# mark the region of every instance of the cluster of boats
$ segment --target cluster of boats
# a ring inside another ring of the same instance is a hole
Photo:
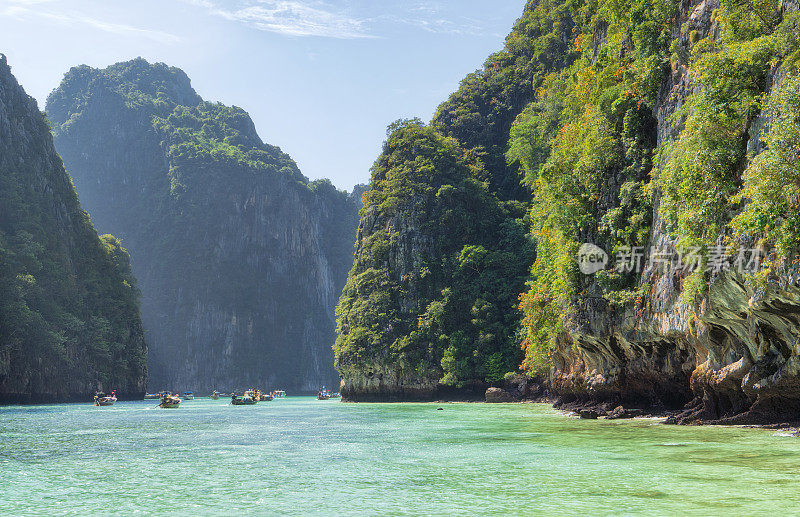
[[[271,401],[276,398],[285,398],[287,393],[283,390],[276,390],[266,393],[256,389],[247,389],[239,396],[235,391],[227,394],[214,390],[210,396],[211,400],[218,400],[222,397],[226,397],[230,396],[230,403],[233,405],[251,405],[260,402]],[[160,399],[159,407],[166,408],[177,408],[183,400],[190,400],[194,399],[194,393],[190,391],[184,392],[182,395],[178,393],[174,394],[166,391],[156,393],[146,394],[144,399]]]
[[[324,385],[321,390],[318,392],[317,397],[318,400],[322,400],[335,399],[340,398],[340,393],[328,390]]]
[[[227,394],[214,390],[210,396],[211,400],[218,400],[222,397],[230,397],[230,404],[235,405],[253,405],[259,402],[265,402],[286,397],[286,392],[282,390],[274,390],[270,392],[265,392],[251,388],[238,395],[235,391]],[[192,400],[196,397],[193,392],[174,393],[167,391],[145,394],[144,399],[161,400],[157,407],[166,408],[178,408],[183,400]],[[98,391],[94,397],[94,406],[112,406],[117,401],[116,391],[112,391],[110,395]],[[331,391],[324,386],[317,393],[317,400],[340,399],[340,393]]]
[[[245,391],[242,395],[237,395],[234,391],[231,395],[231,405],[251,405],[262,402],[272,401],[275,397],[274,392],[264,393],[259,390],[251,389]]]

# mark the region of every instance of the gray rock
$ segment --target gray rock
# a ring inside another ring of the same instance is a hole
[[[511,394],[504,390],[500,388],[495,387],[491,387],[486,390],[485,399],[487,403],[496,403],[513,402],[514,400]]]
[[[632,415],[621,406],[618,406],[611,411],[607,413],[606,418],[611,420],[616,419],[621,419],[632,418]]]

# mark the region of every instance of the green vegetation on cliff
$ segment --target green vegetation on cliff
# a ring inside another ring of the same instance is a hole
[[[742,234],[759,235],[767,246],[774,245],[777,257],[786,257],[800,249],[800,157],[800,75],[793,73],[784,78],[779,88],[766,100],[766,113],[771,121],[764,134],[765,150],[754,158],[743,174],[743,187],[733,201],[751,200],[733,222],[734,228]]]
[[[773,112],[791,108],[781,115],[786,123],[798,114],[789,94],[794,78],[791,64],[779,68],[785,57],[797,50],[797,32],[794,15],[782,20],[779,1],[740,2],[724,0],[712,14],[704,33],[691,29],[705,13],[699,9],[674,38],[669,29],[679,5],[667,0],[632,0],[625,2],[607,1],[572,11],[579,30],[574,42],[583,55],[540,91],[534,104],[550,106],[544,116],[524,113],[513,127],[509,158],[520,161],[534,190],[531,217],[536,236],[537,255],[528,292],[523,296],[526,366],[535,372],[550,369],[549,353],[561,332],[581,325],[583,307],[592,296],[605,298],[609,312],[629,304],[639,308],[650,285],[638,274],[601,271],[593,279],[577,273],[576,251],[581,242],[592,242],[611,252],[649,244],[651,206],[654,202],[681,249],[698,248],[705,253],[723,235],[729,234],[733,215],[739,206],[754,199],[732,223],[741,238],[765,234],[767,248],[777,243],[784,254],[794,245],[790,195],[779,195],[793,183],[785,169],[793,161],[776,149],[792,134],[792,124],[770,125],[762,144],[769,149],[748,149],[770,82],[785,77],[786,84],[766,103]],[[675,77],[687,77],[685,102],[669,122],[674,126],[659,129],[678,135],[656,150],[658,126],[653,113],[664,100],[664,83],[670,73]],[[682,295],[689,304],[707,287],[706,272],[702,266],[684,281]]]
[[[653,109],[669,55],[669,24],[675,9],[669,0],[641,0],[634,2],[606,2],[599,6],[570,4],[575,22],[574,48],[581,56],[570,66],[550,75],[538,91],[537,98],[518,119],[511,133],[508,158],[520,162],[533,192],[530,217],[536,241],[537,259],[532,269],[530,290],[523,295],[525,368],[537,372],[549,371],[549,350],[555,337],[569,325],[577,324],[576,301],[588,291],[613,306],[634,301],[639,293],[636,277],[608,270],[597,273],[595,283],[578,273],[577,252],[582,242],[592,242],[612,253],[625,247],[644,246],[649,238],[652,212],[649,184],[657,138]]]
[[[153,124],[163,138],[170,160],[170,181],[173,195],[179,195],[178,190],[184,189],[191,180],[182,178],[182,174],[197,174],[204,171],[208,174],[215,174],[207,168],[213,165],[224,165],[234,169],[256,173],[274,170],[302,183],[306,181],[293,161],[276,147],[262,143],[255,132],[248,114],[242,108],[225,106],[219,103],[200,102],[196,107],[176,106],[166,118],[154,117]]]
[[[530,192],[521,182],[521,172],[516,162],[507,162],[505,158],[509,137],[509,131],[516,117],[535,97],[535,93],[553,72],[568,66],[579,54],[572,49],[571,37],[573,26],[568,3],[561,0],[528,1],[522,15],[507,38],[504,49],[488,57],[482,69],[468,75],[449,99],[440,105],[431,124],[445,135],[455,137],[466,151],[468,158],[481,166],[475,171],[479,179],[489,183],[489,190],[501,200],[515,199],[524,201],[530,199]]]
[[[417,120],[394,123],[381,155],[372,170],[371,190],[366,193],[356,259],[337,309],[339,336],[336,343],[337,367],[342,371],[372,363],[385,364],[451,385],[461,385],[475,381],[494,381],[518,367],[521,356],[514,337],[519,316],[514,307],[520,288],[524,283],[532,250],[525,236],[524,226],[481,183],[454,137],[446,137]]]
[[[53,145],[49,126],[31,98],[26,95],[11,74],[4,57],[0,57],[0,400],[63,399],[76,396],[87,396],[97,389],[116,389],[123,394],[144,393],[146,373],[146,349],[139,312],[137,287],[131,272],[128,254],[112,235],[98,236],[87,214],[81,209],[71,182]]]
[[[647,26],[633,35],[644,49],[639,55],[626,55],[623,30],[608,30],[608,38],[614,43],[599,56],[591,55],[592,33],[581,37],[580,28],[593,22],[592,7],[578,2],[549,1],[529,2],[508,38],[504,50],[488,57],[483,69],[468,76],[451,98],[439,107],[430,128],[455,140],[456,151],[471,179],[486,183],[488,197],[506,212],[494,233],[507,236],[506,227],[522,231],[521,220],[530,203],[529,223],[535,230],[538,260],[534,272],[539,294],[524,298],[520,309],[526,310],[533,325],[541,327],[536,340],[545,340],[563,319],[562,306],[567,304],[577,280],[571,256],[581,240],[596,240],[611,246],[628,242],[641,245],[648,237],[651,214],[650,201],[645,192],[655,141],[652,113],[641,99],[655,96],[660,76],[647,65],[666,61],[669,39],[665,24],[671,14],[669,3],[644,3],[616,25],[630,25],[632,16]],[[442,382],[497,381],[502,369],[515,372],[521,338],[518,333],[521,314],[516,307],[523,277],[517,269],[533,262],[532,245],[511,237],[480,259],[491,270],[510,266],[504,288],[471,279],[469,283],[477,301],[497,292],[502,293],[497,329],[474,317],[468,324],[441,333],[446,339],[422,338],[430,356],[441,356]],[[387,343],[415,342],[427,329],[424,324],[435,319],[439,305],[419,305],[414,294],[401,293],[393,300],[383,298],[384,307],[416,315],[416,325],[373,328],[373,339]],[[409,184],[406,177],[382,187],[380,165],[388,153],[386,147],[371,178],[373,190],[388,189],[387,199],[362,214],[362,233],[357,258],[380,232],[363,235],[368,218],[390,217],[393,200]],[[345,293],[339,306],[339,355],[354,338],[350,322],[358,318],[353,313],[372,310],[371,302],[357,290]],[[446,274],[433,275],[446,303],[459,285],[460,261],[450,263]],[[634,296],[631,280],[608,274],[605,281],[610,299],[624,300]],[[484,336],[467,330],[473,324],[497,340],[498,356],[482,354]],[[459,223],[466,229],[487,219],[482,209],[470,209]],[[427,188],[435,189],[441,169],[434,165],[417,180]],[[375,361],[392,364],[373,350],[360,356],[365,365]],[[387,275],[403,276],[409,272],[392,262],[386,263]],[[482,367],[463,368],[469,352],[478,360],[487,363]],[[402,244],[386,239],[379,239],[387,253]],[[403,206],[404,214],[432,213],[413,206]],[[458,313],[481,314],[479,307],[457,308]],[[627,11],[620,6],[607,14],[619,18]],[[423,158],[415,147],[406,162]],[[360,274],[358,258],[348,286]],[[355,361],[340,362],[340,372]],[[542,307],[541,313],[530,314],[536,304]],[[440,210],[441,200],[436,199],[431,208]],[[467,354],[452,354],[456,350],[466,350]],[[395,136],[389,136],[389,151]],[[462,254],[467,263],[472,254]],[[606,27],[597,30],[605,37]],[[604,195],[609,186],[613,195]]]

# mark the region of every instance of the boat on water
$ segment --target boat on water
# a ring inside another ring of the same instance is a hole
[[[165,394],[162,398],[159,407],[164,408],[178,408],[181,402],[181,399],[176,395]]]
[[[274,397],[271,393],[263,393],[257,390],[257,394],[259,401],[264,402],[268,401],[272,401]]]
[[[287,393],[283,390],[275,390],[270,394],[272,395],[274,399],[281,398],[285,398]]]
[[[217,390],[213,391],[210,397],[213,400],[217,400],[220,398],[220,394]]]
[[[318,392],[317,396],[317,400],[327,400],[331,398],[331,394],[329,390],[328,390],[323,386],[321,390]]]
[[[145,394],[144,399],[147,400],[153,399],[153,400],[157,399],[161,399],[163,396],[163,392],[158,392],[160,393],[149,393]]]
[[[330,398],[335,399],[341,398],[341,394],[338,392],[334,392],[336,393],[330,393]]]
[[[194,398],[194,394],[192,391],[188,391],[183,393],[183,399],[186,400],[193,400]]]
[[[259,400],[255,397],[255,393],[251,390],[248,390],[241,396],[236,395],[234,391],[231,396],[231,405],[252,405],[256,404]]]
[[[100,392],[96,393],[94,397],[94,406],[113,406],[117,399],[115,394],[116,392],[115,390],[109,395],[104,394],[106,393]]]

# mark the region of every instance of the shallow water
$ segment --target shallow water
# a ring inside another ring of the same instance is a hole
[[[18,515],[192,515],[357,514],[361,515],[632,514],[665,515],[678,513],[703,515],[786,514],[800,510],[800,440],[771,431],[733,428],[665,426],[653,420],[595,421],[568,418],[543,404],[345,404],[300,396],[251,406],[230,406],[226,400],[195,399],[174,410],[156,409],[154,401],[118,402],[114,407],[98,408],[88,405],[0,406],[0,514]]]

